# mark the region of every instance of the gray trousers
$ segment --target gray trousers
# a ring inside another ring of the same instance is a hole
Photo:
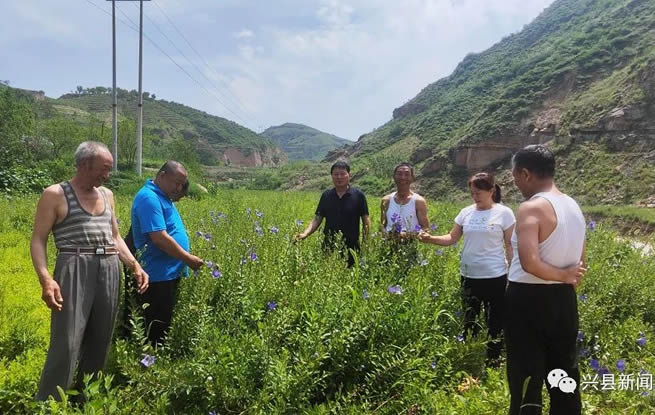
[[[118,255],[93,255],[60,253],[57,259],[53,277],[60,287],[63,300],[62,311],[51,311],[51,325],[50,344],[36,399],[47,400],[50,395],[59,400],[58,386],[65,390],[69,389],[73,384],[73,377],[77,368],[77,383],[86,374],[93,374],[104,368],[110,346],[118,308],[120,277],[120,264]]]

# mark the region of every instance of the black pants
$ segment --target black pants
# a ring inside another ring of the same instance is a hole
[[[510,282],[506,292],[506,321],[505,334],[507,350],[507,372],[511,398],[510,415],[529,415],[542,413],[542,385],[552,369],[563,369],[578,385],[573,393],[564,393],[557,387],[551,387],[546,383],[550,397],[550,415],[574,415],[581,414],[580,378],[576,348],[576,341],[579,323],[575,290],[571,284],[530,284]],[[524,384],[529,377],[527,387],[523,396]]]
[[[498,366],[502,348],[502,334],[504,322],[505,297],[505,293],[507,281],[507,274],[499,277],[480,279],[461,277],[463,302],[465,313],[465,336],[474,335],[478,335],[480,327],[476,322],[483,305],[485,320],[487,327],[489,340],[487,344],[487,364],[490,366]]]
[[[171,324],[173,309],[176,302],[179,279],[174,280],[158,282],[151,282],[147,290],[142,294],[136,296],[140,305],[147,303],[150,305],[144,309],[144,317],[147,335],[149,340],[152,345],[161,344]]]
[[[347,257],[347,265],[350,269],[354,264],[355,260],[351,252],[351,249],[359,254],[360,248],[358,241],[354,241],[346,239],[341,241],[336,237],[325,235],[322,245],[322,249],[327,253],[331,253],[335,249],[337,249],[342,257]]]

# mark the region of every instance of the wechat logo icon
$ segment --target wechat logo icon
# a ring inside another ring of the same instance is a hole
[[[562,392],[567,393],[572,393],[576,390],[577,385],[576,381],[570,377],[568,375],[565,370],[559,369],[554,369],[548,373],[547,380],[551,389],[555,387],[559,388]]]

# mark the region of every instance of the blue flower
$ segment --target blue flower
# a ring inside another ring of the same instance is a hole
[[[206,265],[208,268],[212,268],[214,264],[213,263],[212,261],[208,261],[207,260]]]
[[[416,224],[413,230],[418,233],[419,232],[423,229],[422,228],[421,226],[417,224],[417,226]]]
[[[204,235],[205,240],[209,241],[209,239],[210,241],[212,237],[211,234],[208,233]]]
[[[152,366],[155,362],[155,356],[148,355],[146,354],[140,362],[143,366],[147,368]]]
[[[249,216],[252,212],[252,209],[251,208],[248,208],[247,207],[246,212]]]
[[[646,391],[642,391],[640,394],[640,396],[645,397],[650,396],[650,392]]]
[[[602,377],[603,375],[607,375],[611,373],[607,367],[601,367],[597,372],[598,375]]]
[[[438,256],[442,256],[444,251],[442,250],[444,249],[437,249],[435,252],[436,255]]]
[[[246,263],[247,263],[247,259],[244,257],[243,256],[240,262],[242,265]]]
[[[258,225],[255,228],[255,232],[256,232],[258,236],[263,236],[264,234],[264,232],[262,228]]]
[[[219,271],[221,270],[215,269],[212,273],[213,278],[217,278],[216,279],[221,277],[222,275],[223,274]]]
[[[402,295],[403,293],[403,292],[402,288],[398,285],[389,285],[387,289],[388,293],[395,295]]]
[[[437,365],[435,361],[432,361],[430,365],[433,370],[435,370],[437,367]]]
[[[257,261],[258,257],[256,253],[254,251],[250,253],[250,260],[253,261]]]
[[[263,216],[263,213],[258,210],[254,211],[256,212],[256,216],[260,218],[264,217]]]
[[[202,237],[203,235],[204,234],[200,231],[197,231],[196,234],[197,236]]]
[[[579,296],[579,300],[582,302],[585,302],[588,298],[586,294],[582,294]]]
[[[303,225],[303,221],[299,219],[297,219],[295,223],[296,223],[297,226],[301,226]]]
[[[274,226],[269,229],[273,234],[278,234],[279,230],[277,227]]]
[[[362,295],[363,299],[368,300],[370,297],[370,295],[367,290],[363,290],[363,291]]]
[[[456,340],[459,342],[464,342],[464,340],[465,340],[463,335],[459,334],[461,335],[457,335],[456,338]]]
[[[584,340],[585,336],[583,332],[579,330],[577,336],[577,340],[578,342],[582,342]]]
[[[276,310],[277,306],[277,303],[273,301],[270,302],[269,301],[267,305],[268,311],[272,311]]]
[[[594,231],[596,229],[597,225],[595,221],[591,220],[588,225],[589,230]]]
[[[431,297],[434,299],[436,299],[438,297],[438,293],[436,291],[432,291],[431,293]]]
[[[637,344],[640,346],[644,347],[647,343],[647,338],[642,335],[642,336],[637,339]]]
[[[600,368],[600,364],[598,360],[592,358],[591,360],[590,358],[589,364],[592,369],[597,372]]]
[[[420,266],[424,267],[428,265],[428,261],[425,259],[424,259],[420,262]]]
[[[432,224],[431,226],[431,230],[434,231],[435,231],[439,228],[438,227],[436,224]]]
[[[217,412],[213,411],[210,411],[208,415],[217,415]]]
[[[616,367],[620,373],[624,372],[626,367],[626,363],[625,359],[619,359],[616,364]]]

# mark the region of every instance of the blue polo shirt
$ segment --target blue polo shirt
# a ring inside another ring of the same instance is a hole
[[[174,204],[152,180],[148,180],[135,196],[131,210],[132,232],[136,249],[141,253],[141,261],[145,270],[148,274],[152,283],[177,279],[181,275],[186,276],[188,272],[183,262],[170,256],[158,248],[152,241],[149,234],[153,232],[165,230],[187,253],[190,248],[187,232],[179,214]]]

